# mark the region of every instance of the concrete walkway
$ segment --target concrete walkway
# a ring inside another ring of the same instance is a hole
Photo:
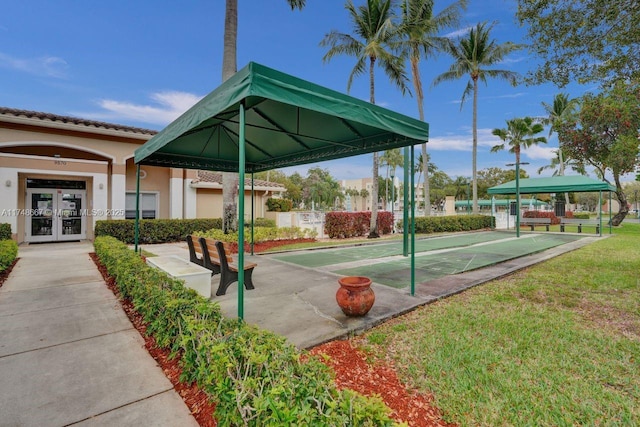
[[[187,407],[145,348],[143,340],[130,322],[88,255],[94,249],[90,242],[62,243],[20,246],[18,262],[0,290],[0,426],[66,426],[71,425],[104,426],[198,426]]]

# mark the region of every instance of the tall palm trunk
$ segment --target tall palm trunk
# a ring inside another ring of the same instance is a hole
[[[238,10],[237,5],[237,0],[226,0],[223,56],[222,79],[223,82],[235,74],[237,70],[237,58],[236,60]],[[238,174],[231,172],[223,172],[222,176],[223,194],[223,231],[226,233],[236,231],[238,222],[237,211]],[[240,191],[244,194],[244,188]]]
[[[371,196],[372,200],[371,214],[369,238],[377,238],[379,237],[377,221],[378,203],[378,152],[373,152],[373,171],[372,175],[373,179]],[[370,57],[370,68],[369,72],[370,76],[370,102],[375,105],[375,95],[374,72],[374,67],[376,59],[375,57]]]
[[[558,147],[559,165],[559,174],[560,176],[564,176],[565,172],[565,165],[564,156],[562,151],[562,147]],[[570,202],[569,198],[569,194],[567,191],[565,194],[565,201],[567,208]]]
[[[418,48],[415,48],[410,60],[411,64],[412,78],[417,100],[420,120],[424,122],[424,110],[423,106],[424,98],[420,75],[418,64],[419,63],[420,55]],[[422,164],[422,169],[424,173],[423,194],[423,198],[425,206],[425,216],[430,216],[431,209],[430,200],[430,191],[429,182],[428,163],[427,146],[426,142],[421,144]]]
[[[472,150],[472,196],[473,200],[472,211],[474,214],[478,214],[478,206],[477,183],[477,111],[478,89],[478,76],[472,76],[473,82],[473,107],[472,130],[473,147]]]

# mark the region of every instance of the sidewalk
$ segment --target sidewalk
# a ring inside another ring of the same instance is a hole
[[[93,249],[91,242],[20,245],[18,262],[0,291],[0,426],[63,426],[72,425],[95,426],[198,426],[187,407],[144,347],[144,342],[130,322],[88,255]]]

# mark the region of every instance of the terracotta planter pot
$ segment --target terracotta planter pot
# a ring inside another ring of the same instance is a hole
[[[370,287],[371,281],[369,278],[360,276],[346,276],[338,280],[340,287],[336,294],[336,301],[346,316],[362,316],[368,313],[375,301],[375,295],[373,291]]]

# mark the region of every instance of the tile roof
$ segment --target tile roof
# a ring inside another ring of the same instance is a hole
[[[215,172],[199,170],[197,172],[197,178],[192,183],[216,183],[222,185],[222,172]],[[283,184],[261,180],[256,179],[253,186],[260,187],[278,187],[283,189],[285,188]],[[244,185],[248,186],[251,185],[251,179],[247,179]]]
[[[49,113],[0,107],[0,116],[4,115],[5,116],[24,117],[32,119],[39,119],[43,121],[47,121],[65,123],[90,127],[114,130],[135,133],[139,134],[154,135],[159,131],[122,125],[84,119],[70,116],[65,116]]]

